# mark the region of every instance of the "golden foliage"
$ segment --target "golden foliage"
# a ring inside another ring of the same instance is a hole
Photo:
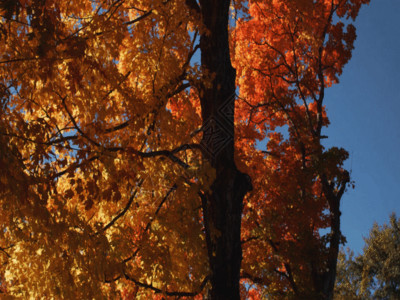
[[[212,75],[203,70],[197,57],[199,35],[207,34],[195,12],[182,0],[119,0],[93,1],[20,0],[2,2],[0,24],[0,204],[0,288],[2,293],[18,298],[103,299],[113,298],[157,299],[158,295],[194,297],[206,292],[209,269],[199,194],[208,190],[215,177],[214,171],[204,159],[200,145],[202,120],[198,89]],[[325,150],[321,144],[321,129],[329,123],[323,103],[324,89],[337,82],[344,65],[350,58],[355,36],[354,26],[332,21],[345,16],[355,17],[364,0],[340,1],[298,1],[262,0],[253,2],[235,1],[232,7],[231,56],[237,75],[238,96],[236,100],[235,119],[236,160],[240,169],[251,176],[255,190],[245,198],[242,226],[243,252],[243,281],[255,285],[250,289],[243,288],[243,298],[256,299],[265,294],[273,296],[289,290],[287,297],[301,287],[310,290],[310,262],[324,269],[326,245],[318,230],[330,227],[330,205],[323,187],[324,180],[337,192],[349,181],[341,165],[348,155],[341,149]],[[287,134],[279,133],[280,128],[288,128]],[[258,142],[267,141],[266,147],[260,147]]]

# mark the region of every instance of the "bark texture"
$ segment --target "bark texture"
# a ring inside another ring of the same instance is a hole
[[[200,14],[206,30],[200,37],[201,59],[201,64],[211,80],[211,84],[202,86],[200,92],[203,123],[203,134],[202,145],[208,159],[216,170],[216,178],[209,193],[203,196],[203,209],[210,268],[212,272],[210,298],[214,300],[219,299],[227,299],[231,300],[240,299],[239,285],[242,254],[240,237],[241,227],[241,216],[244,195],[252,188],[249,176],[240,172],[237,168],[234,161],[234,119],[235,85],[236,71],[232,66],[229,52],[228,23],[230,0],[225,0],[216,1],[200,0]]]

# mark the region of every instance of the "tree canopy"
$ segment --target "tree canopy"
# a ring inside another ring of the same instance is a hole
[[[1,293],[18,298],[100,299],[104,298],[141,299],[209,298],[214,299],[260,299],[265,296],[274,299],[332,299],[339,245],[343,240],[340,230],[340,200],[351,180],[343,164],[349,153],[338,147],[325,149],[323,130],[329,123],[325,107],[325,89],[336,83],[351,55],[356,34],[352,23],[365,0],[316,0],[312,1],[282,0],[231,1],[189,0],[3,0],[0,7],[0,285]],[[321,228],[329,232],[321,236]]]
[[[400,221],[394,213],[390,217],[389,224],[385,224],[381,227],[375,222],[369,234],[369,237],[365,238],[365,245],[362,254],[355,257],[353,253],[349,250],[347,256],[342,250],[339,255],[337,280],[335,290],[335,299],[377,299],[394,300],[400,298]]]

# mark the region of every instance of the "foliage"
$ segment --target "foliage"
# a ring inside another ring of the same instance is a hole
[[[369,237],[365,239],[365,246],[362,254],[354,258],[353,254],[350,252],[348,258],[341,250],[340,259],[338,262],[338,270],[337,281],[335,289],[336,294],[335,299],[399,299],[400,295],[400,219],[397,219],[395,214],[390,215],[390,223],[380,226],[375,223],[369,233]]]
[[[200,298],[215,288],[219,281],[212,276],[217,254],[229,253],[229,244],[243,252],[236,258],[240,272],[242,298],[257,299],[267,296],[272,299],[293,298],[318,299],[331,297],[335,275],[338,247],[343,238],[340,232],[340,200],[351,179],[342,164],[348,155],[344,148],[323,148],[323,130],[329,123],[324,103],[325,89],[335,83],[350,58],[356,33],[348,18],[354,19],[365,0],[283,1],[279,0],[221,1],[221,5],[204,0],[101,0],[58,1],[54,0],[1,1],[0,42],[0,279],[1,292],[19,298],[44,298],[89,299],[93,298],[154,299],[181,297]],[[239,232],[230,239],[218,222],[228,210],[227,222],[235,218],[229,209],[239,217]],[[214,49],[228,61],[213,67]],[[234,140],[235,159],[230,166],[227,150]],[[210,14],[219,11],[231,15],[227,22]],[[251,186],[241,187],[248,178],[252,179],[253,192],[247,193]],[[320,229],[331,229],[329,234],[320,237]],[[212,26],[223,21],[225,26]]]
[[[347,248],[347,253],[341,249],[338,256],[337,274],[336,279],[335,290],[335,294],[334,299],[346,299],[353,300],[370,299],[369,291],[361,288],[363,263],[362,265],[361,257],[354,258],[354,253]]]

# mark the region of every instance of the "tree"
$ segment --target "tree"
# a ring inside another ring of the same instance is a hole
[[[83,299],[107,297],[137,298],[190,297],[217,299],[257,298],[267,294],[272,298],[332,299],[339,245],[342,239],[340,228],[340,200],[351,178],[342,166],[348,154],[341,148],[324,149],[322,129],[329,124],[323,102],[325,88],[337,82],[343,67],[350,58],[356,29],[340,20],[355,17],[366,0],[270,1],[149,0],[60,1],[50,0],[1,1],[1,32],[0,88],[1,95],[0,144],[1,286],[3,293],[19,297],[54,297]],[[331,228],[327,236],[319,236],[321,228]],[[258,141],[267,141],[266,146],[258,147]]]
[[[370,295],[368,290],[366,290],[361,287],[362,279],[362,272],[363,266],[361,256],[354,258],[354,253],[347,248],[347,253],[341,249],[338,256],[337,274],[336,279],[334,295],[334,299],[346,299],[353,300],[370,299]]]
[[[352,253],[347,259],[345,254],[341,251],[341,259],[338,265],[338,277],[335,289],[336,299],[350,299],[349,296],[352,295],[353,299],[399,299],[400,295],[400,256],[399,252],[400,244],[400,219],[397,219],[394,213],[390,217],[390,223],[380,226],[375,222],[369,234],[369,237],[365,239],[365,246],[362,254],[353,259]]]

